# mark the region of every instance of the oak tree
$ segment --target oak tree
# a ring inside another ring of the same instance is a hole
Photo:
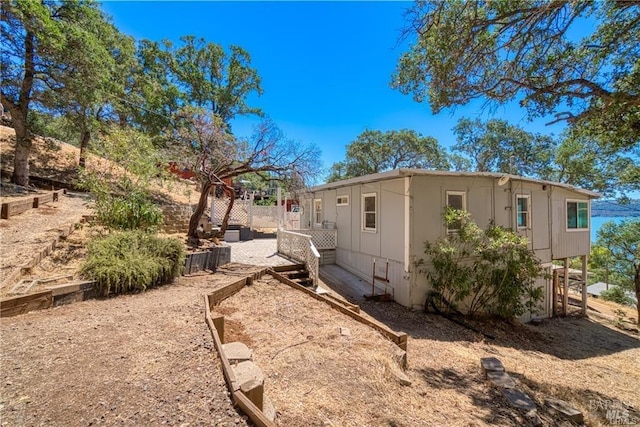
[[[1,82],[0,98],[3,106],[10,114],[16,134],[16,143],[12,181],[20,185],[29,185],[29,153],[32,145],[28,116],[33,108],[51,108],[48,104],[51,98],[44,95],[48,91],[58,91],[65,88],[65,83],[72,79],[79,86],[90,83],[95,76],[89,69],[100,72],[96,66],[103,64],[107,53],[99,37],[98,28],[102,28],[107,19],[100,10],[97,1],[24,1],[14,0],[0,2],[0,21],[3,44],[0,56]]]
[[[623,288],[634,292],[636,297],[636,305],[638,316],[637,322],[640,326],[640,219],[636,218],[630,220],[626,220],[618,224],[614,222],[606,222],[598,232],[597,241],[597,245],[608,249],[608,258],[611,263],[607,268],[613,281],[618,285]]]
[[[446,153],[434,137],[424,136],[412,130],[404,129],[403,130],[382,132],[378,130],[366,130],[347,146],[345,160],[334,164],[331,169],[328,182],[371,174],[399,168],[448,169],[449,165]]]
[[[516,100],[527,110],[531,117],[554,115],[556,120],[567,120],[570,124],[607,132],[607,139],[600,142],[620,147],[637,146],[640,135],[640,2],[607,0],[600,1],[538,0],[491,1],[485,0],[456,1],[417,1],[407,14],[408,20],[406,35],[416,38],[409,51],[402,55],[392,81],[393,86],[419,102],[427,101],[435,114],[445,108],[465,104],[479,97],[494,105]],[[585,32],[586,27],[594,30]]]
[[[173,133],[173,141],[170,147],[173,153],[179,153],[185,161],[190,162],[193,170],[197,173],[200,181],[200,195],[197,207],[190,220],[188,236],[197,239],[197,229],[200,219],[206,208],[209,195],[215,187],[220,187],[230,200],[221,228],[221,234],[224,234],[235,199],[235,190],[229,183],[229,179],[248,174],[255,174],[266,180],[279,181],[286,183],[305,181],[313,177],[319,169],[320,160],[320,151],[315,145],[305,144],[288,139],[272,120],[266,120],[255,126],[252,135],[247,138],[237,138],[231,134],[221,118],[201,109],[188,108],[182,111],[178,120],[180,124]]]
[[[542,179],[551,179],[553,174],[553,153],[556,142],[552,137],[528,132],[503,120],[493,119],[485,122],[463,118],[458,121],[453,130],[458,142],[451,147],[452,151],[468,159],[472,170],[482,172],[496,172],[509,173]]]

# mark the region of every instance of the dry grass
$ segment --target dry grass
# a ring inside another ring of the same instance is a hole
[[[72,183],[78,178],[77,169],[79,158],[79,148],[67,143],[50,138],[34,137],[29,161],[31,174],[68,183]],[[197,202],[198,193],[195,184],[189,181],[175,179],[153,182],[152,190],[159,201],[166,203],[176,203],[189,204]],[[0,125],[0,168],[7,173],[12,172],[15,146],[15,129]],[[89,154],[87,158],[86,169],[95,170],[107,178],[116,180],[128,172],[121,167],[99,157]]]
[[[393,357],[396,347],[375,331],[275,280],[266,277],[220,304],[215,310],[225,314],[227,341],[241,341],[253,348],[255,361],[265,374],[265,392],[277,408],[279,425],[393,426],[440,425],[444,426],[531,425],[530,420],[522,413],[511,407],[498,389],[492,388],[483,378],[479,365],[480,357],[493,356],[500,358],[521,389],[534,399],[544,426],[569,425],[544,405],[545,397],[565,399],[584,413],[587,425],[607,425],[605,405],[613,403],[628,403],[631,417],[640,417],[640,403],[636,386],[640,379],[640,342],[636,335],[619,332],[606,323],[579,318],[549,320],[538,326],[477,323],[476,327],[496,337],[492,340],[440,317],[412,311],[392,303],[363,302],[362,308],[372,316],[393,328],[409,333],[408,353],[409,367],[406,374],[413,383],[408,387],[400,385],[396,376],[400,371]],[[341,328],[349,328],[351,336],[341,335]]]

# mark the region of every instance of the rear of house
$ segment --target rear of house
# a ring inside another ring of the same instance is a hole
[[[312,187],[301,202],[302,209],[301,226],[308,229],[337,228],[337,238],[334,263],[371,283],[374,275],[378,276],[377,287],[388,291],[399,304],[417,309],[423,307],[429,286],[424,271],[428,263],[424,255],[424,242],[434,241],[448,232],[441,217],[444,207],[449,206],[468,211],[479,226],[484,228],[492,221],[501,226],[512,229],[527,237],[541,264],[550,270],[553,259],[568,262],[568,258],[583,257],[584,267],[590,248],[590,200],[599,196],[595,193],[558,183],[500,174],[428,171],[413,169],[399,169]],[[540,279],[540,286],[544,287],[545,301],[542,316],[552,315],[556,293],[552,279]],[[375,259],[376,271],[372,270]]]

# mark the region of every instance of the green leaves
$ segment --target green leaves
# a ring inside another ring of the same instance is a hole
[[[143,291],[150,287],[170,282],[181,273],[184,265],[185,251],[182,243],[174,239],[161,238],[139,231],[128,231],[111,234],[105,237],[93,240],[89,243],[87,259],[81,267],[81,272],[84,277],[96,280],[96,285],[99,293],[104,296],[135,291]]]
[[[446,153],[434,137],[425,137],[413,130],[403,129],[404,130],[386,132],[367,130],[363,132],[352,142],[347,147],[346,158],[344,162],[337,163],[332,166],[329,182],[400,168],[448,169],[449,165]]]
[[[425,253],[431,266],[426,274],[432,288],[444,297],[456,307],[464,305],[469,315],[480,313],[490,314],[509,319],[523,314],[525,310],[535,313],[543,295],[542,289],[537,287],[535,283],[536,279],[542,275],[538,260],[530,249],[527,239],[513,232],[492,224],[486,230],[482,230],[472,221],[468,212],[457,210],[447,207],[443,212],[443,220],[447,230],[455,226],[456,230],[433,242],[425,242]]]
[[[509,173],[542,179],[552,179],[553,173],[553,152],[555,148],[555,141],[551,137],[527,132],[502,120],[492,119],[484,123],[477,119],[461,118],[454,129],[458,142],[452,147],[452,151],[459,153],[469,160],[473,170],[483,172],[494,172]]]
[[[391,85],[419,102],[427,101],[435,114],[446,108],[465,104],[476,98],[484,98],[495,104],[518,100],[531,117],[555,115],[557,120],[568,120],[572,126],[609,129],[610,143],[628,147],[636,145],[640,139],[640,93],[637,88],[640,75],[640,6],[637,2],[601,1],[550,2],[541,0],[511,1],[434,1],[418,1],[408,15],[407,31],[416,35],[414,45],[400,58]],[[579,34],[588,26],[595,28],[591,34]]]

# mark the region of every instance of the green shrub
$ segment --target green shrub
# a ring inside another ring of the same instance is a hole
[[[604,300],[611,301],[623,305],[631,306],[635,306],[635,302],[627,293],[622,287],[613,285],[608,289],[601,292],[600,297]]]
[[[98,291],[101,295],[117,294],[134,291],[142,291],[150,287],[170,282],[177,276],[181,274],[185,257],[185,251],[182,243],[174,239],[161,238],[139,231],[126,231],[111,234],[105,237],[94,240],[89,243],[87,258],[80,269],[83,277],[95,280]]]
[[[480,229],[467,212],[446,208],[443,214],[444,222],[448,229],[457,229],[434,242],[425,242],[425,253],[432,267],[427,271],[427,277],[433,290],[443,296],[450,304],[451,309],[456,310],[459,303],[465,302],[468,314],[473,315],[480,312],[508,319],[522,314],[526,311],[535,313],[543,296],[542,289],[535,285],[536,278],[542,275],[541,267],[535,255],[528,247],[528,241],[523,237],[513,232],[492,224],[485,230]]]
[[[161,209],[152,203],[144,193],[140,191],[133,191],[125,195],[106,195],[103,197],[97,197],[96,202],[96,215],[99,222],[110,229],[129,230],[141,229],[147,231],[155,230],[163,222],[163,218]]]

